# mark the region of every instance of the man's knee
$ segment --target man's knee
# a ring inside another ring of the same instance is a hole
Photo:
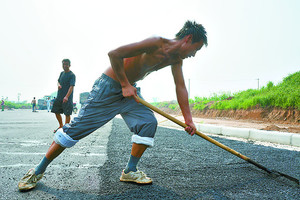
[[[73,139],[68,135],[64,132],[62,128],[61,128],[59,129],[58,129],[54,136],[54,140],[56,144],[58,144],[63,147],[65,148],[69,148],[75,145],[78,141]]]
[[[156,132],[157,127],[158,123],[155,117],[148,119],[146,123],[145,124],[145,130],[146,134],[148,137],[152,137],[153,138]]]
[[[153,147],[154,145],[154,138],[150,137],[142,137],[138,135],[134,134],[131,139],[131,141],[132,143],[141,144],[145,145],[149,147]]]
[[[132,137],[132,142],[134,143],[148,145],[146,146],[152,147],[154,144],[154,137],[156,132],[157,126],[157,121],[155,117],[147,119],[147,121],[144,121],[140,124],[138,126],[139,131],[136,131],[134,135]]]

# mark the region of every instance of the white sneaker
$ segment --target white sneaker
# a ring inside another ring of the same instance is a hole
[[[42,178],[44,173],[42,174],[36,175],[35,172],[34,168],[33,168],[29,170],[21,179],[18,184],[18,187],[20,191],[24,191],[29,190],[35,187],[36,187],[37,182]]]
[[[122,174],[120,178],[120,181],[129,182],[134,182],[138,184],[150,184],[152,183],[152,179],[146,176],[146,174],[141,171],[137,170],[139,171],[134,172],[130,171],[129,173],[125,174],[123,169],[123,171]]]

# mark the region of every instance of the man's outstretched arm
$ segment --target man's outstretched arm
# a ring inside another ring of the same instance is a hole
[[[182,69],[182,62],[175,65],[172,65],[172,73],[173,75],[176,88],[176,90],[177,100],[181,109],[185,122],[186,126],[187,125],[189,126],[185,129],[189,134],[194,135],[195,131],[196,133],[196,128],[192,118],[192,115],[189,107],[188,94],[185,84]]]

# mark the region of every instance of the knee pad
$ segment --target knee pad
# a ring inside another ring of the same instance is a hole
[[[153,147],[154,145],[154,138],[148,137],[142,137],[138,135],[134,134],[132,137],[131,141],[132,143],[141,144],[148,145],[146,146]]]
[[[79,140],[74,140],[68,135],[64,132],[62,128],[60,128],[60,130],[59,128],[54,136],[54,139],[55,143],[56,143],[65,148],[69,148],[75,145]]]

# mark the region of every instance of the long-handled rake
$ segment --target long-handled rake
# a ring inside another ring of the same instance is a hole
[[[206,140],[229,152],[242,159],[248,162],[265,171],[272,175],[278,176],[282,176],[298,184],[299,186],[299,180],[295,178],[280,172],[273,170],[269,169],[258,163],[252,160],[246,156],[236,151],[217,141],[198,131],[196,131],[196,134]],[[150,104],[144,100],[137,96],[138,101],[147,107],[154,111],[170,120],[186,129],[187,125],[186,124],[171,116],[162,111],[154,106]]]

